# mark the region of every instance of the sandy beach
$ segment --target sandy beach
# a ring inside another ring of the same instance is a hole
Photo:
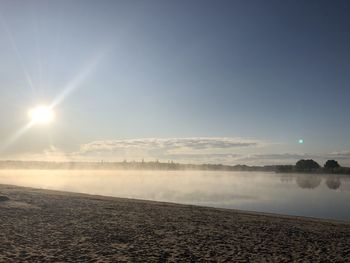
[[[272,215],[185,205],[117,198],[27,188],[5,185],[0,185],[0,227],[0,262],[7,262],[350,262],[350,223],[296,217]]]

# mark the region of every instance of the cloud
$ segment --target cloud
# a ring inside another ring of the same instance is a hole
[[[194,163],[198,164],[209,163],[233,165],[239,164],[254,165],[265,165],[294,164],[301,159],[314,159],[322,165],[327,159],[334,159],[344,166],[350,166],[350,151],[337,151],[326,153],[299,153],[287,152],[283,153],[267,152],[273,143],[260,140],[228,137],[192,137],[190,138],[154,138],[132,139],[106,140],[94,141],[81,145],[78,151],[70,152],[66,152],[52,146],[41,153],[30,153],[17,156],[11,159],[34,160],[69,161],[115,161],[132,160],[139,161],[143,159],[146,161],[153,161],[157,159],[164,162],[172,160],[181,163]]]
[[[333,152],[329,154],[329,157],[335,158],[340,159],[350,159],[350,151],[340,151],[336,152]],[[332,158],[328,158],[330,159]]]
[[[100,158],[117,160],[124,159],[139,159],[152,160],[157,159],[165,161],[172,160],[179,162],[192,163],[221,163],[232,163],[233,159],[239,157],[239,151],[243,149],[261,147],[267,143],[259,140],[229,137],[190,137],[188,138],[154,138],[132,139],[107,140],[95,141],[81,145],[80,150],[75,154],[90,158],[94,156]]]
[[[261,144],[261,142],[256,140],[251,140],[239,138],[219,137],[194,137],[192,138],[160,138],[162,139],[155,138],[135,139],[113,140],[96,141],[85,144],[81,146],[80,152],[83,153],[107,151],[115,151],[117,152],[131,150],[148,150],[146,151],[160,150],[169,153],[185,151],[186,153],[207,150],[217,150],[257,146]]]

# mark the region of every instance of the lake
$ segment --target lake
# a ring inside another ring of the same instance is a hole
[[[279,174],[267,172],[232,172],[210,171],[141,171],[115,170],[111,171],[89,170],[0,170],[0,184],[9,184],[32,187],[110,196],[132,198],[188,204],[253,211],[343,220],[350,221],[350,176],[298,174]]]

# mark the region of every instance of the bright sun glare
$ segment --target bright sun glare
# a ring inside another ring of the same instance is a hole
[[[41,105],[29,110],[28,114],[32,122],[36,124],[47,124],[53,121],[54,117],[54,113],[52,109],[51,108],[46,106]]]

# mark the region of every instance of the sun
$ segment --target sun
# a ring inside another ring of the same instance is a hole
[[[28,114],[33,124],[48,124],[52,122],[54,118],[54,114],[53,110],[49,107],[44,105],[40,105],[28,111]]]

